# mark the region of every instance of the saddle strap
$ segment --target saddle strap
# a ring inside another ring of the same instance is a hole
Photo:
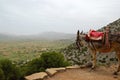
[[[109,29],[110,28],[106,27],[105,36],[105,46],[106,48],[110,48],[109,37]]]

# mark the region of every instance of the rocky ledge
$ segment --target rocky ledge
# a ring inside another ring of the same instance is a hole
[[[68,69],[77,69],[81,67],[77,65],[73,65],[75,66],[70,66],[58,68],[49,68],[45,70],[47,71],[43,72],[36,73],[26,76],[25,77],[26,80],[43,80],[48,77],[51,77],[58,73],[58,72],[65,71]]]

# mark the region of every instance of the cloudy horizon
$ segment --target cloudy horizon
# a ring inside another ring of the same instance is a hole
[[[98,29],[120,18],[120,0],[98,0],[100,1],[94,0],[0,0],[0,33],[6,33],[20,35],[25,35],[38,34],[44,32],[54,31],[55,32],[74,33],[79,29],[80,30],[87,31],[90,29]]]

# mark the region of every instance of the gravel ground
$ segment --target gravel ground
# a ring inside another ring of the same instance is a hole
[[[120,80],[120,73],[118,76],[114,76],[113,74],[114,70],[115,72],[116,66],[112,66],[108,67],[107,65],[107,67],[103,66],[99,67],[97,67],[95,71],[90,71],[90,69],[89,68],[79,69],[69,69],[63,72],[60,72],[51,77],[49,77],[46,79],[44,80]]]

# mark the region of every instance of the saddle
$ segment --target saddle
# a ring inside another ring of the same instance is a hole
[[[103,32],[99,32],[94,30],[90,30],[88,34],[87,35],[90,40],[102,40],[104,35],[104,33]]]
[[[109,31],[108,26],[105,31],[106,32],[99,32],[94,30],[90,30],[86,36],[86,40],[89,41],[101,41],[102,45],[103,43],[106,48],[110,48],[109,35]]]

